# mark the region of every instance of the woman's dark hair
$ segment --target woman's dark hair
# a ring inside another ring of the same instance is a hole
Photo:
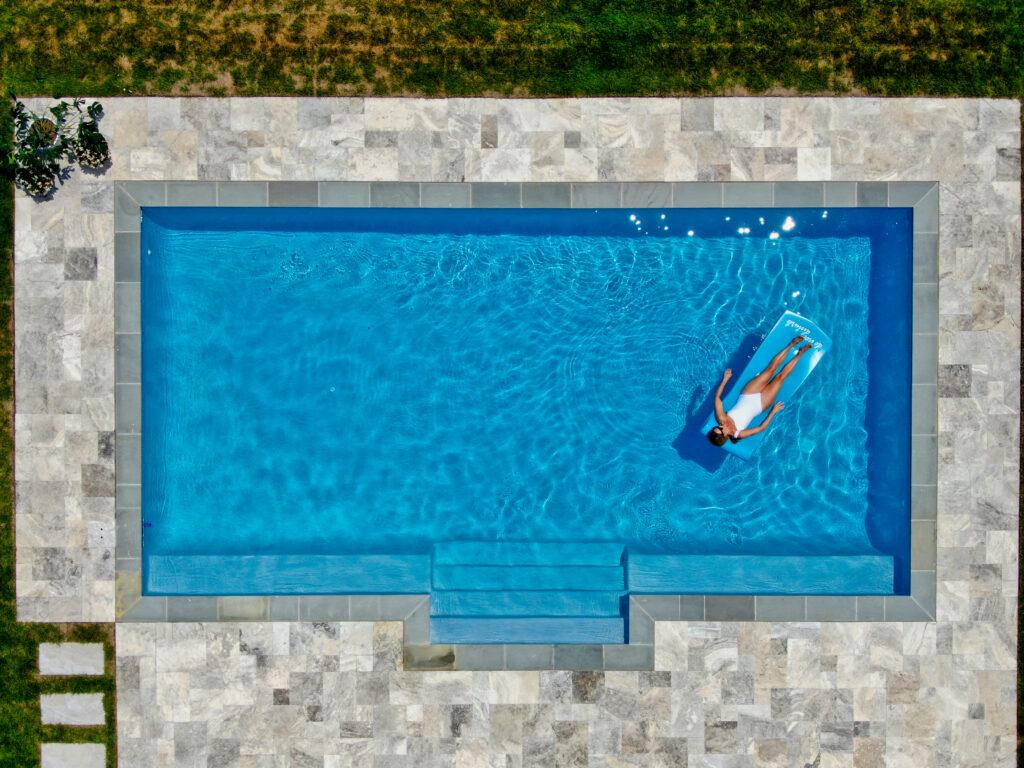
[[[708,432],[707,437],[712,444],[719,447],[725,444],[728,439],[721,427],[714,427]]]

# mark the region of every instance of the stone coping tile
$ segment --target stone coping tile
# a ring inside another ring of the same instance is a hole
[[[118,472],[117,567],[135,582],[140,581],[141,528],[140,490],[141,368],[138,222],[141,206],[161,204],[276,205],[320,205],[330,207],[496,207],[658,207],[884,205],[914,207],[914,332],[912,422],[913,519],[935,520],[937,467],[937,234],[928,230],[938,222],[938,185],[932,182],[334,182],[126,182],[116,185],[115,267],[119,276],[116,288],[116,457]],[[315,596],[255,598],[162,598],[145,596],[125,590],[117,614],[122,621],[279,618],[289,620],[405,620],[408,644],[429,645],[429,616],[426,596]],[[631,644],[650,644],[655,620],[779,621],[782,616],[835,617],[828,620],[854,620],[859,602],[819,597],[812,601],[769,596],[632,596],[629,612]],[[912,567],[923,574],[935,572],[934,526],[926,525],[912,528]],[[930,614],[920,605],[929,601],[912,596],[894,601],[889,610],[914,620]],[[874,599],[865,597],[863,613],[882,620]],[[561,651],[556,658],[575,659],[574,652]],[[474,663],[493,654],[480,651]],[[128,493],[137,501],[123,503]]]

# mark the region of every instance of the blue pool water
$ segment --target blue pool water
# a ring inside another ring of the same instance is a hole
[[[148,593],[425,591],[434,545],[444,542],[609,542],[646,563],[627,578],[648,579],[650,591],[787,592],[778,557],[831,556],[862,564],[877,556],[892,565],[883,588],[860,567],[820,568],[811,592],[905,592],[908,586],[911,213],[907,209],[683,210],[481,210],[144,209],[142,248],[144,574]],[[710,395],[727,364],[737,372],[785,308],[812,318],[832,336],[833,348],[772,426],[757,456],[747,463],[716,450],[695,430],[707,416]],[[737,573],[724,574],[722,562],[742,563]],[[707,560],[711,556],[747,556],[736,561]]]

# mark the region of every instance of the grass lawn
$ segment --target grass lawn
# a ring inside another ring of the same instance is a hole
[[[421,0],[305,3],[292,0],[169,0],[120,3],[109,0],[12,0],[0,6],[0,86],[19,95],[328,95],[377,94],[538,96],[799,93],[1024,97],[1024,4],[1018,0],[826,0],[768,4],[745,0],[453,0]],[[108,763],[113,766],[112,674],[86,687],[107,691],[109,729],[47,729],[39,725],[38,693],[80,685],[39,681],[34,674],[37,642],[69,637],[105,640],[110,667],[109,628],[17,624],[14,612],[12,422],[13,366],[11,320],[12,195],[9,186],[0,195],[0,248],[8,264],[0,282],[0,395],[7,417],[0,435],[0,712],[0,766],[34,765],[40,740],[108,740]],[[0,118],[0,130],[10,130],[9,122]]]

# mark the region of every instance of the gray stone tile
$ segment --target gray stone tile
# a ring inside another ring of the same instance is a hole
[[[884,598],[879,596],[859,596],[856,598],[857,608],[857,621],[884,621]]]
[[[755,620],[760,621],[801,621],[805,619],[805,601],[803,597],[797,596],[755,596]]]
[[[103,644],[97,643],[61,642],[63,643],[40,643],[39,647],[38,666],[39,674],[43,676],[73,676],[77,675],[90,676],[103,675],[105,662]]]
[[[825,205],[837,207],[855,207],[857,204],[857,187],[856,182],[843,182],[824,182],[824,189]]]
[[[141,329],[141,316],[140,283],[118,283],[115,288],[116,332],[138,334]]]
[[[269,184],[268,195],[269,205],[275,207],[316,207],[318,203],[318,188],[316,182],[296,181],[276,181]]]
[[[937,335],[922,334],[913,336],[913,354],[912,377],[913,383],[933,384],[937,382],[938,372],[938,340]]]
[[[405,620],[403,624],[403,643],[409,645],[424,645],[430,643],[430,605],[428,600],[415,609]]]
[[[863,207],[886,207],[888,204],[888,184],[884,182],[857,182],[857,205]]]
[[[621,207],[621,184],[615,183],[594,182],[596,183],[575,183],[571,184],[572,204],[573,208],[616,208]]]
[[[141,384],[117,384],[115,394],[115,425],[118,433],[141,433]]]
[[[364,135],[364,146],[368,148],[390,148],[398,146],[398,133],[395,131],[381,130],[367,130]]]
[[[124,190],[118,188],[115,198],[115,232],[139,232],[141,223],[139,204]]]
[[[248,621],[260,621],[269,619],[269,598],[256,596],[226,596],[218,599],[218,616],[221,621],[231,621],[235,620]]]
[[[911,428],[912,434],[923,434],[928,435],[937,433],[937,409],[936,390],[935,386],[927,384],[913,384],[912,389],[912,399]]]
[[[66,248],[64,266],[64,279],[71,281],[90,281],[95,280],[97,271],[97,252],[95,248],[89,247]]]
[[[273,596],[269,598],[269,616],[271,621],[299,621],[299,598],[296,596]]]
[[[936,283],[938,279],[938,234],[916,233],[913,239],[914,258],[913,269],[913,278],[915,283]]]
[[[115,556],[119,558],[138,558],[141,553],[141,509],[137,508],[121,508],[116,512],[115,525]]]
[[[630,598],[651,617],[656,620],[680,620],[680,601],[679,596],[669,595],[637,595]]]
[[[456,208],[469,207],[471,202],[470,195],[470,186],[466,183],[423,183],[421,187],[421,207],[440,208]]]
[[[925,333],[938,333],[938,288],[937,284],[917,283],[913,287],[913,330],[914,334]]]
[[[480,208],[519,208],[521,204],[521,187],[520,183],[488,182],[472,182],[471,187],[471,202],[473,207]]]
[[[115,358],[116,381],[120,383],[138,383],[141,379],[141,335],[118,333],[116,337]]]
[[[82,464],[80,468],[82,495],[88,498],[108,498],[113,497],[115,491],[114,468],[108,464]]]
[[[932,571],[936,569],[936,521],[923,519],[913,519],[911,525],[911,562],[913,570]]]
[[[966,398],[971,396],[972,380],[971,366],[966,364],[944,364],[937,367],[937,396],[949,398]]]
[[[618,671],[651,670],[654,665],[654,648],[650,645],[604,645],[603,650],[604,670]]]
[[[378,596],[362,595],[353,595],[348,597],[349,605],[349,620],[354,621],[376,621],[381,619],[380,603]]]
[[[622,184],[621,198],[623,207],[639,207],[666,208],[672,206],[672,184],[663,182],[634,182]]]
[[[598,670],[603,669],[603,657],[602,646],[598,645],[554,645],[554,668],[564,670]]]
[[[387,620],[403,620],[414,612],[425,601],[426,595],[380,595],[379,600],[380,619]]]
[[[42,743],[41,748],[41,768],[106,768],[106,746],[101,743]]]
[[[168,598],[160,596],[143,596],[118,618],[118,622],[152,622],[156,621],[163,622],[168,620]]]
[[[824,205],[824,184],[820,182],[774,182],[774,206],[779,207],[820,207]]]
[[[936,613],[936,573],[932,570],[920,570],[914,569],[911,574],[911,593],[915,601],[928,615],[930,620],[934,620]]]
[[[708,595],[705,599],[705,612],[707,621],[754,621],[754,596],[726,595]]]
[[[217,182],[217,204],[222,207],[249,207],[264,206],[268,204],[269,197],[268,182]]]
[[[130,508],[137,509],[141,507],[141,485],[128,485],[123,482],[119,482],[116,487],[116,502],[117,508]]]
[[[132,484],[139,484],[141,480],[141,466],[140,435],[121,435],[116,438],[115,447],[115,461],[117,469],[117,479],[119,483]]]
[[[719,208],[723,206],[723,185],[719,183],[691,182],[678,182],[673,185],[673,206],[678,207],[705,208]]]
[[[69,693],[65,694],[41,694],[40,699],[41,722],[45,725],[65,725],[80,726],[103,725],[105,721],[102,693]]]
[[[566,208],[571,207],[571,186],[566,183],[523,183],[522,188],[522,208]]]
[[[211,207],[218,205],[218,191],[216,182],[196,181],[168,181],[166,189],[167,205],[172,206],[201,207]]]
[[[911,596],[886,596],[884,600],[884,611],[885,621],[926,621],[931,618],[928,614]]]
[[[319,182],[319,207],[367,207],[370,203],[370,182]]]
[[[935,520],[937,517],[937,485],[916,485],[911,487],[911,520]]]
[[[645,645],[654,642],[654,620],[636,602],[636,600],[630,600],[630,609],[628,633],[628,642],[640,645]]]
[[[773,197],[773,187],[772,183],[754,182],[732,182],[723,184],[723,199],[725,207],[758,207],[771,206]]]
[[[890,207],[913,207],[928,192],[936,187],[935,182],[926,182],[903,181],[889,183],[888,198]]]
[[[505,646],[500,644],[488,645],[455,645],[455,670],[501,670],[505,668]]]
[[[913,229],[915,233],[921,233],[938,232],[939,200],[939,192],[937,187],[928,192],[914,207],[913,222]]]
[[[121,186],[139,206],[145,207],[152,206],[162,206],[166,204],[166,183],[162,181],[123,181]]]
[[[699,99],[689,98],[681,100],[680,121],[680,130],[686,132],[698,131],[703,132],[709,132],[714,130],[714,100],[705,98]]]
[[[806,601],[806,620],[811,621],[855,621],[857,617],[857,610],[856,597],[848,596],[807,596]]]
[[[483,115],[481,120],[480,145],[481,149],[486,149],[497,148],[499,139],[497,116],[493,114]]]
[[[370,187],[370,205],[376,207],[418,207],[420,203],[420,185],[415,182],[371,182]]]
[[[115,238],[115,281],[120,282],[138,282],[140,278],[140,233],[116,233]]]
[[[935,484],[937,477],[937,439],[933,436],[922,436],[916,435],[911,438],[912,447],[911,468],[911,481],[915,484],[922,485]]]
[[[575,149],[580,148],[582,139],[580,131],[565,131],[563,134],[563,144],[564,148],[570,148]]]
[[[455,670],[455,656],[454,647],[450,645],[431,644],[433,645],[409,645],[403,646],[403,665],[406,670],[413,671],[434,671]]]
[[[299,602],[300,619],[304,621],[328,621],[347,620],[349,616],[349,600],[347,596],[300,596]]]
[[[209,621],[214,621],[218,619],[218,599],[214,597],[185,597],[176,596],[167,598],[167,617],[169,621],[176,622]]]
[[[545,670],[553,668],[553,661],[554,647],[550,645],[506,645],[505,662],[507,670]]]
[[[698,595],[680,595],[680,619],[686,621],[703,621],[705,618],[705,600],[704,596]]]

